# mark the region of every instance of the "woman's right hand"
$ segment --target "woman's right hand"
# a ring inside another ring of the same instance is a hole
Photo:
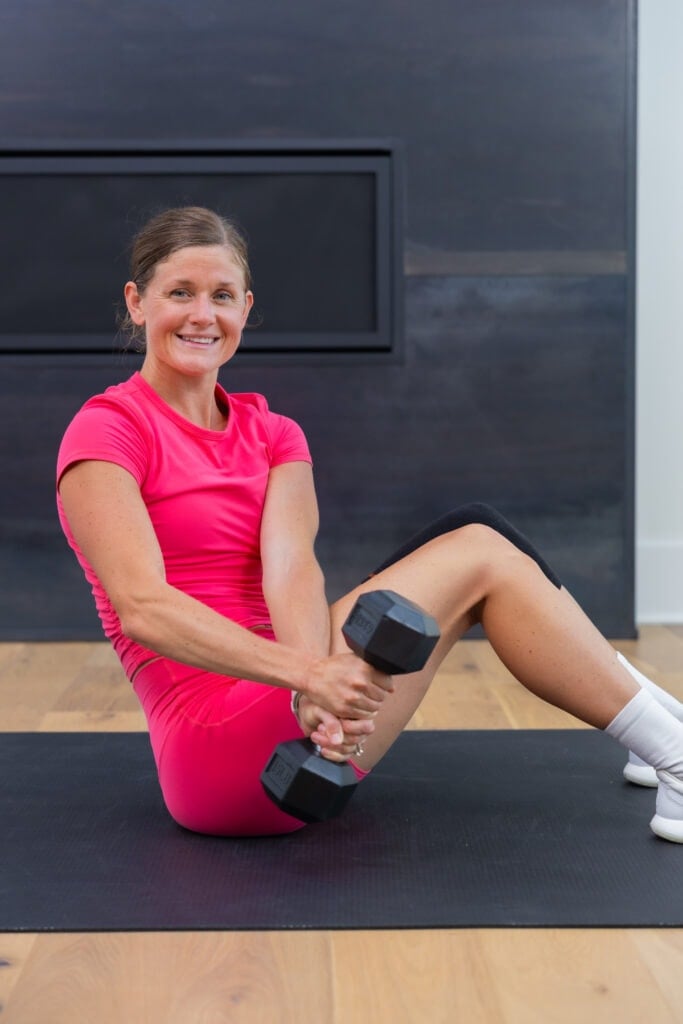
[[[385,698],[394,688],[392,677],[378,670],[351,653],[341,653],[314,661],[303,689],[312,702],[329,711],[339,719],[356,719],[375,717]]]
[[[301,694],[298,706],[297,717],[304,734],[320,748],[321,755],[332,761],[344,762],[354,755],[360,756],[364,741],[374,732],[375,724],[373,718],[341,720],[326,710],[313,703],[307,695]]]

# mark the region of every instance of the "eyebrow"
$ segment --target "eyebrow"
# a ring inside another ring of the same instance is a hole
[[[194,286],[195,282],[191,279],[175,279],[170,283],[175,286]],[[220,281],[215,287],[218,289],[232,287],[237,287],[237,281]]]

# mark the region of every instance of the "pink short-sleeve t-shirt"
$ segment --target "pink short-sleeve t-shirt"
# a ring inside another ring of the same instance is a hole
[[[139,486],[163,554],[168,583],[246,627],[269,621],[263,593],[259,542],[261,518],[270,468],[292,461],[312,461],[302,429],[292,419],[271,412],[264,397],[257,394],[228,394],[218,384],[217,395],[229,412],[226,429],[218,432],[195,426],[169,407],[137,372],[130,379],[87,401],[68,426],[58,454],[57,481],[73,463],[86,459],[112,462],[129,471]],[[58,494],[58,510],[62,528],[90,583],[104,631],[111,641],[129,677],[153,653],[123,636],[118,618],[102,586],[73,537]]]

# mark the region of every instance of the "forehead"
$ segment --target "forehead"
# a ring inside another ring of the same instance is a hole
[[[244,284],[244,272],[232,249],[226,246],[196,246],[186,247],[175,251],[165,260],[156,265],[154,277],[161,278],[181,278],[185,280],[193,280],[199,277],[217,278],[225,282],[236,280]]]

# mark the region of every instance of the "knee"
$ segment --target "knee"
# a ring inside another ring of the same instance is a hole
[[[453,531],[455,535],[461,537],[468,545],[480,551],[482,556],[500,557],[508,551],[512,552],[516,550],[514,545],[492,525],[480,520],[474,520]]]
[[[459,564],[463,554],[467,552],[469,564],[475,569],[478,581],[478,589],[485,593],[491,590],[495,585],[519,572],[522,564],[530,561],[527,555],[501,533],[495,526],[480,520],[475,520],[456,529],[450,536],[454,544],[453,559],[455,567]]]
[[[533,560],[545,575],[556,588],[560,589],[562,585],[561,580],[531,541],[505,518],[495,507],[482,502],[474,502],[455,510],[451,518],[452,528],[469,524],[477,524],[487,527],[506,542],[500,549],[514,555],[514,552],[509,552],[510,545],[524,558]],[[495,544],[495,537],[490,541]]]
[[[454,525],[466,526],[472,524],[478,524],[486,526],[501,533],[505,533],[505,528],[510,525],[503,515],[492,505],[479,501],[475,501],[457,507],[450,513]]]
[[[487,503],[480,501],[473,501],[459,507],[459,511],[470,518],[472,522],[479,522],[485,524],[489,524],[493,521],[500,518],[500,514],[494,507]]]

